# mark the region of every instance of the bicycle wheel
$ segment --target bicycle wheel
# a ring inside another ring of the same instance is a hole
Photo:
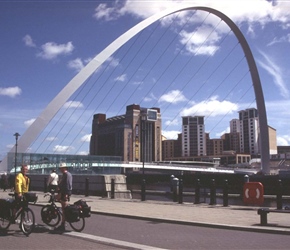
[[[24,208],[22,212],[21,211],[21,216],[20,227],[21,231],[27,236],[32,232],[35,226],[35,217],[33,211],[29,208]]]
[[[5,217],[3,219],[1,216],[0,221],[0,230],[4,230],[8,229],[11,223],[10,219]]]
[[[60,214],[58,210],[58,209],[51,205],[45,205],[41,210],[41,216],[42,220],[46,225],[54,227],[54,226],[58,225],[61,219]]]
[[[77,222],[69,222],[69,223],[73,230],[77,231],[75,232],[80,232],[84,229],[85,225],[85,220],[82,216]]]

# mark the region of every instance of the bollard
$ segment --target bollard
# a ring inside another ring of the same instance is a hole
[[[210,191],[210,201],[209,205],[215,205],[216,203],[216,192],[215,179],[212,179],[212,181]]]
[[[173,180],[175,177],[176,176],[172,175],[170,177],[170,191],[173,192],[173,187],[174,183],[173,185]]]
[[[223,206],[228,206],[228,180],[226,180],[224,181],[223,196]]]
[[[282,182],[279,178],[278,182],[277,197],[277,209],[282,209],[282,194],[283,190],[282,186]]]
[[[178,198],[179,204],[182,204],[183,202],[183,179],[180,179],[179,182],[179,193]]]
[[[244,185],[242,185],[241,190],[240,197],[243,201],[244,195]],[[243,184],[247,183],[251,180],[249,180],[249,176],[248,175],[244,175],[244,183]]]
[[[45,177],[44,180],[44,193],[48,192],[47,191],[47,177]]]
[[[146,196],[145,198],[146,194],[145,195],[146,184],[145,179],[142,179],[141,188],[141,201],[145,201],[145,200]]]
[[[86,178],[85,183],[85,195],[86,197],[89,196],[89,178]]]
[[[177,202],[177,198],[179,191],[178,192],[179,186],[179,179],[175,177],[174,179],[173,177],[173,202]]]
[[[196,180],[195,191],[195,200],[194,204],[200,204],[200,180],[198,179]]]
[[[111,179],[111,199],[114,199],[115,197],[115,179]]]

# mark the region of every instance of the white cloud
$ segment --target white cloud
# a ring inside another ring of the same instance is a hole
[[[125,74],[123,74],[119,76],[114,79],[116,81],[124,82],[127,78],[127,75]]]
[[[25,127],[29,127],[36,119],[34,118],[29,120],[28,120],[24,122]]]
[[[264,25],[270,20],[279,21],[286,24],[289,20],[289,5],[287,1],[279,1],[274,4],[268,1],[262,0],[251,0],[251,2],[238,0],[225,1],[199,0],[174,0],[152,1],[139,1],[133,0],[121,1],[117,0],[115,1],[110,1],[110,4],[101,4],[96,8],[94,17],[97,19],[114,20],[127,14],[141,18],[145,18],[171,7],[184,5],[189,6],[203,6],[217,9],[236,21],[240,23],[245,21],[250,22],[258,22]],[[181,12],[180,19],[185,19]]]
[[[87,135],[82,136],[81,141],[84,142],[90,142],[91,136],[91,134],[87,134]]]
[[[84,67],[85,66],[83,62],[80,58],[77,58],[68,62],[68,67],[77,71],[77,72],[81,71]]]
[[[188,32],[184,30],[180,33],[180,40],[181,44],[185,45],[186,50],[191,53],[197,55],[214,55],[216,51],[220,48],[214,44],[220,40],[221,36],[216,32],[218,31],[212,31],[212,27],[211,27],[207,25],[204,25],[199,27],[193,32]]]
[[[163,102],[174,103],[174,104],[179,102],[183,102],[187,100],[183,94],[180,90],[173,90],[163,95],[159,98],[158,102]]]
[[[36,47],[36,45],[33,41],[32,37],[29,35],[25,35],[23,38],[23,40],[26,46],[29,47]]]
[[[261,60],[257,60],[260,66],[264,68],[273,78],[275,84],[278,88],[282,97],[286,98],[284,99],[289,99],[290,94],[284,81],[283,76],[283,70],[276,64],[272,58],[264,53],[260,51],[260,52],[264,59],[263,61]]]
[[[120,64],[119,59],[117,59],[111,56],[112,57],[110,57],[105,61],[108,62],[111,67],[116,67]]]
[[[85,106],[80,102],[78,101],[68,101],[62,106],[65,108],[81,108]]]
[[[144,97],[143,101],[145,102],[149,102],[153,100],[157,100],[157,99],[153,93],[151,93],[150,96]],[[140,83],[141,85],[141,82]]]
[[[73,150],[74,150],[74,147],[70,146],[66,146],[56,145],[55,147],[54,145],[53,151],[59,153],[68,153]]]
[[[165,139],[176,139],[178,138],[178,134],[182,132],[178,131],[162,131],[162,135],[165,137],[167,138]]]
[[[229,133],[230,131],[230,127],[227,127],[225,130],[217,133],[216,134],[217,137],[220,137],[226,133]]]
[[[57,137],[48,137],[44,140],[49,141],[54,141],[58,140]]]
[[[275,37],[271,42],[266,45],[269,46],[279,43],[283,43],[285,42],[290,43],[290,34],[285,35],[287,36],[283,36],[279,38]]]
[[[42,50],[38,55],[41,58],[49,60],[57,58],[60,55],[67,55],[71,53],[74,49],[72,42],[68,42],[67,44],[57,44],[53,42],[48,42],[41,46]]]
[[[178,125],[179,124],[178,119],[172,119],[174,120],[169,120],[165,121],[165,125],[168,126]]]
[[[150,1],[150,3],[149,3],[145,1],[128,0],[126,1],[118,1],[110,2],[110,4],[114,3],[112,7],[108,7],[108,4],[100,4],[95,10],[95,12],[94,17],[99,20],[99,19],[103,19],[107,21],[114,20],[118,19],[118,18],[127,14],[130,14],[140,18],[145,18],[150,16],[155,13],[159,12],[175,4],[174,1]]]
[[[89,155],[89,152],[87,151],[82,151],[78,152],[78,155]]]
[[[202,101],[198,103],[194,103],[191,107],[187,108],[184,109],[181,113],[182,116],[211,116],[211,117],[229,114],[231,114],[238,111],[238,105],[229,101],[219,101],[217,96],[214,96],[208,100]]]
[[[0,88],[0,95],[5,96],[11,97],[14,98],[16,96],[21,94],[22,92],[22,91],[19,87],[15,86],[17,87]]]
[[[277,136],[277,145],[280,146],[289,146],[290,144],[290,137],[289,135],[286,135],[282,136]]]
[[[95,9],[95,13],[94,16],[97,20],[102,19],[108,20],[107,21],[116,19],[120,16],[116,11],[114,7],[107,7],[107,4],[101,4]]]
[[[174,0],[152,1],[140,1],[132,0],[122,1],[116,0],[106,4],[100,4],[95,10],[95,18],[108,21],[117,19],[128,14],[138,18],[144,19],[171,7],[184,5],[185,7],[203,6],[215,9],[221,12],[233,20],[238,25],[248,25],[248,33],[255,35],[255,30],[257,27],[262,28],[271,22],[275,22],[283,28],[289,28],[290,18],[290,6],[288,1],[278,1],[272,2],[264,0],[251,0],[251,2],[238,0],[225,1],[199,0]],[[221,33],[227,32],[228,28],[226,24],[221,23],[209,38],[205,44],[200,45],[198,50],[197,45],[195,40],[191,40],[186,49],[190,52],[197,53],[200,55],[212,55],[219,48],[217,44]],[[217,25],[217,17],[214,15],[208,15],[205,20],[203,19],[208,13],[204,11],[197,11],[191,22],[200,22],[204,20],[204,26],[211,29]],[[170,15],[162,20],[162,25],[171,25],[171,21],[173,20],[175,25],[183,25],[189,12],[183,11],[178,13],[178,15]],[[201,26],[199,32],[194,35],[196,40],[205,31]],[[187,33],[183,33],[181,37],[181,42],[184,39]],[[190,32],[187,31],[189,36]]]

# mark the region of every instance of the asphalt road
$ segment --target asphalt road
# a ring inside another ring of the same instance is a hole
[[[267,249],[289,249],[289,236],[285,235],[262,233],[257,233],[244,231],[192,226],[157,222],[148,220],[140,220],[117,217],[113,216],[93,215],[88,219],[86,219],[86,226],[83,232],[79,233],[72,232],[69,226],[64,234],[57,233],[43,225],[40,218],[40,207],[35,206],[31,206],[35,212],[37,225],[35,231],[28,237],[24,236],[19,229],[17,225],[12,225],[7,235],[1,235],[0,249],[123,249],[149,249],[149,247],[167,249]]]

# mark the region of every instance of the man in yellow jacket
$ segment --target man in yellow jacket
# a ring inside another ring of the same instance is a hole
[[[15,181],[15,198],[16,206],[13,210],[13,213],[14,217],[18,208],[19,203],[23,194],[28,192],[29,188],[30,180],[26,175],[28,171],[28,169],[27,165],[23,165],[21,168],[21,172],[16,176]],[[12,223],[15,223],[15,221],[13,218]]]
[[[26,175],[28,171],[28,167],[25,165],[23,165],[21,169],[21,172],[16,176],[15,183],[15,189],[16,199],[21,197],[23,194],[28,192],[29,190],[30,179],[26,176]]]

